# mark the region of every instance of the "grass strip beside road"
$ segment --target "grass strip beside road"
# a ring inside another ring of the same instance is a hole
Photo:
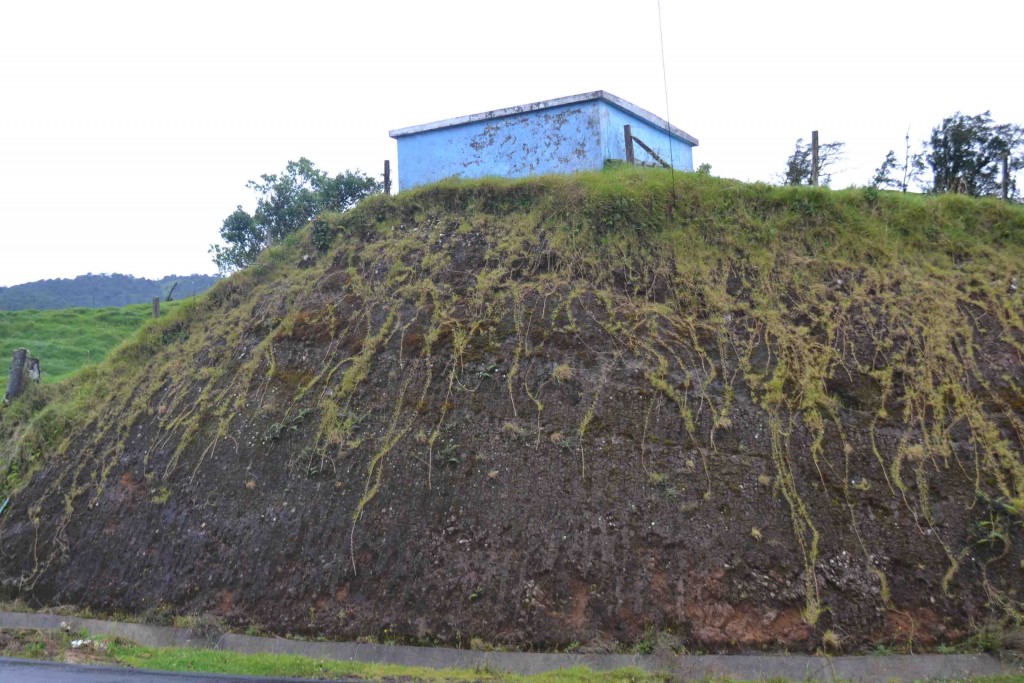
[[[123,639],[106,637],[91,638],[84,630],[71,632],[24,629],[0,629],[0,656],[44,660],[78,664],[115,665],[148,670],[324,680],[343,678],[396,682],[414,681],[463,683],[471,681],[513,683],[664,683],[681,679],[669,673],[658,674],[636,669],[597,671],[584,667],[567,668],[533,675],[508,674],[487,668],[445,669],[322,659],[288,654],[253,654],[193,648],[159,648],[143,646]],[[1024,683],[1024,675],[1008,675],[945,679],[949,683]],[[731,683],[738,680],[725,677],[710,678],[718,683]],[[92,641],[77,648],[71,646],[73,640]],[[776,683],[787,683],[785,678],[771,678]]]
[[[89,640],[89,634],[7,629],[0,631],[0,656],[101,665],[119,665],[134,668],[167,671],[316,679],[359,678],[371,681],[413,681],[461,683],[470,681],[522,683],[595,683],[607,681],[614,683],[663,683],[667,678],[632,668],[599,672],[581,667],[570,668],[528,676],[508,674],[487,669],[443,669],[320,659],[296,655],[272,654],[252,654],[189,648],[152,648],[114,638],[94,638],[92,644],[77,648],[71,648],[72,640]]]

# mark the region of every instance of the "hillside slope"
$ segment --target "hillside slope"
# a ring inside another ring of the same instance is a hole
[[[7,427],[8,486],[20,485],[0,523],[5,591],[43,603],[70,603],[111,610],[214,613],[237,625],[258,624],[275,632],[458,643],[474,638],[519,646],[630,643],[650,629],[668,631],[702,649],[816,648],[829,631],[851,649],[875,644],[955,642],[988,621],[1021,619],[1024,304],[1016,285],[1024,263],[1024,209],[991,201],[743,184],[700,176],[626,169],[571,177],[442,184],[365,202],[346,214],[325,216],[250,267],[145,329],[99,368],[77,376],[59,401],[11,414]]]

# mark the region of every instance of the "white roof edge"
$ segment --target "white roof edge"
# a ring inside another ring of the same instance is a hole
[[[492,119],[522,114],[545,109],[595,100],[603,100],[645,121],[694,146],[700,144],[696,138],[652,113],[614,95],[606,91],[601,90],[505,108],[402,128],[389,131],[389,136],[395,138]]]
[[[606,91],[596,91],[600,98],[624,110],[666,132],[695,146],[699,145],[698,139],[652,113]]]

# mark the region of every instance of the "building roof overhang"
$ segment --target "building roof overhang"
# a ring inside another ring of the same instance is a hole
[[[696,138],[652,113],[606,91],[601,90],[510,107],[402,128],[389,131],[389,137],[396,138],[488,120],[530,113],[546,109],[596,100],[602,100],[644,121],[676,138],[694,146],[700,144]]]

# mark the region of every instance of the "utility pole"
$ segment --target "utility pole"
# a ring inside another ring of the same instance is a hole
[[[818,172],[819,166],[819,135],[817,129],[812,132],[812,157],[811,180],[811,185],[817,187],[819,184],[819,176]]]
[[[1007,200],[1009,191],[1009,174],[1008,161],[1009,155],[1004,153],[1002,161],[1002,177],[1001,194],[1003,200]]]
[[[910,156],[909,152],[910,148],[909,133],[910,128],[908,127],[905,140],[906,144],[905,154],[904,173],[901,190],[902,189],[903,194],[907,192],[909,173]]]

